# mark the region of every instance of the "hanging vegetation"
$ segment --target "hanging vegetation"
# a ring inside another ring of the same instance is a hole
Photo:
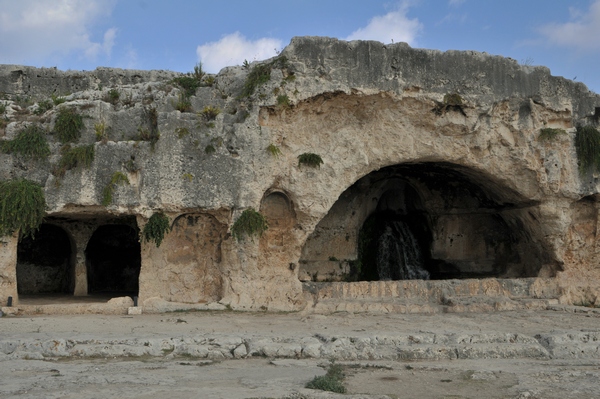
[[[41,224],[45,213],[45,199],[42,187],[36,183],[25,179],[14,179],[16,180],[0,181],[0,236],[10,235],[19,230],[22,237],[33,236]]]
[[[268,224],[265,217],[260,213],[251,208],[245,210],[232,226],[231,231],[232,235],[236,240],[241,241],[244,236],[261,236],[268,228]]]
[[[108,206],[112,203],[114,190],[116,189],[117,185],[128,185],[130,184],[129,180],[126,175],[121,172],[117,171],[118,172],[114,172],[108,185],[104,188],[103,193],[102,206]]]
[[[170,232],[170,225],[168,217],[161,212],[153,214],[150,218],[148,222],[145,226],[142,233],[145,240],[148,241],[154,241],[158,249],[163,240],[166,233]]]
[[[595,171],[600,171],[600,132],[592,126],[578,126],[576,131],[575,144],[579,167],[580,175],[591,169]]]

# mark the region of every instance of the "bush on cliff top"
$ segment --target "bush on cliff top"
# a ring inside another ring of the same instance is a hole
[[[249,97],[254,94],[257,87],[264,84],[270,80],[271,76],[271,72],[273,68],[285,68],[287,65],[287,61],[286,57],[282,56],[270,62],[257,65],[252,68],[248,74],[240,97]]]

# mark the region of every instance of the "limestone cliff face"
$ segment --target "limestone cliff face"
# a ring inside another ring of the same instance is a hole
[[[348,42],[325,38],[294,38],[276,59],[252,64],[249,68],[229,67],[206,80],[189,98],[189,112],[180,112],[185,90],[173,81],[182,75],[164,71],[130,71],[101,68],[88,72],[71,72],[16,66],[0,66],[0,90],[5,96],[7,123],[1,124],[0,139],[11,140],[26,124],[39,124],[45,130],[53,154],[46,160],[34,161],[12,154],[0,154],[0,180],[25,177],[43,185],[48,209],[46,223],[62,227],[71,238],[72,294],[87,294],[92,269],[104,261],[89,259],[86,249],[101,225],[122,225],[139,232],[153,213],[160,210],[169,216],[172,228],[160,247],[142,239],[138,264],[140,301],[155,297],[174,302],[194,303],[219,301],[240,309],[294,310],[307,305],[300,281],[347,280],[360,257],[361,231],[373,213],[392,212],[410,223],[423,247],[428,269],[439,278],[528,277],[555,277],[562,287],[563,302],[600,303],[600,274],[597,268],[598,177],[591,173],[580,175],[574,145],[575,125],[598,125],[600,97],[581,84],[551,75],[545,67],[522,66],[513,60],[481,53],[414,49],[405,44],[384,45],[377,42]],[[56,173],[63,146],[54,135],[57,114],[63,108],[73,108],[85,118],[81,138],[72,146],[93,145],[96,153],[92,165]],[[0,249],[0,300],[17,293],[16,262],[17,237],[5,238]],[[250,206],[266,216],[270,228],[260,237],[237,241],[229,234],[233,222]],[[117,171],[125,175],[130,184],[114,185],[112,202],[102,205],[104,191]],[[303,153],[319,154],[323,162],[318,168],[298,164]],[[552,140],[539,140],[542,128],[561,128],[567,133]],[[35,110],[52,95],[65,97],[66,101],[43,112]],[[249,94],[248,87],[261,68],[271,74]],[[153,144],[147,137],[160,132],[160,138]],[[207,111],[218,108],[216,117]]]

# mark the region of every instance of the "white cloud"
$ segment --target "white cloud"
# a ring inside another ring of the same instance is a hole
[[[553,23],[547,24],[538,29],[548,42],[555,45],[572,48],[578,50],[587,51],[600,49],[600,42],[598,39],[600,36],[600,0],[595,0],[586,13],[579,10],[570,9],[571,21],[564,23]]]
[[[117,31],[114,27],[104,33],[103,42],[95,42],[91,39],[90,25],[111,14],[115,0],[21,0],[17,1],[9,0],[0,0],[0,63],[19,63],[43,60],[49,57],[63,56],[74,52],[93,60],[100,54],[109,55],[114,45]]]
[[[85,54],[88,58],[92,59],[96,59],[99,53],[102,53],[110,57],[113,46],[114,46],[117,30],[116,28],[110,28],[105,32],[104,37],[102,43],[93,43],[85,50]]]
[[[249,40],[239,32],[236,32],[223,37],[218,41],[204,44],[197,47],[197,54],[198,58],[203,64],[203,68],[208,72],[215,73],[225,66],[240,65],[245,60],[251,62],[255,60],[263,60],[275,56],[284,44],[281,40],[273,38],[261,38],[254,41]]]
[[[128,45],[127,48],[123,64],[124,64],[124,68],[130,69],[134,69],[138,68],[138,54],[136,50],[130,45]]]
[[[344,40],[376,40],[384,43],[397,42],[406,42],[412,45],[416,43],[416,38],[423,28],[423,25],[416,19],[410,19],[406,16],[409,6],[408,2],[402,2],[398,9],[381,16],[374,17],[369,21],[368,25],[353,32]]]

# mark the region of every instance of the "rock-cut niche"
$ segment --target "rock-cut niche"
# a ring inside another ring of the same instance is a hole
[[[33,237],[29,236],[21,239],[17,249],[17,264],[16,268],[17,280],[17,290],[20,295],[37,294],[73,294],[73,261],[72,246],[68,234],[60,227],[47,223],[43,223]]]
[[[525,200],[517,193],[494,182],[493,178],[467,168],[447,163],[415,163],[391,166],[371,173],[358,180],[340,196],[306,241],[300,261],[299,278],[304,281],[354,281],[504,277],[516,277],[553,276],[559,268],[559,263],[553,257],[540,233],[534,204]]]
[[[141,251],[138,230],[129,224],[107,224],[97,228],[92,235],[86,248],[86,260],[88,284],[88,293],[93,294],[128,295],[133,296],[138,295],[139,283],[139,276],[141,265]]]
[[[201,213],[180,215],[174,222],[172,229],[163,244],[167,257],[167,264],[166,277],[170,295],[165,299],[191,303],[219,301],[223,295],[223,273],[221,265],[222,257],[221,245],[227,231],[227,226],[219,222],[215,216]]]

